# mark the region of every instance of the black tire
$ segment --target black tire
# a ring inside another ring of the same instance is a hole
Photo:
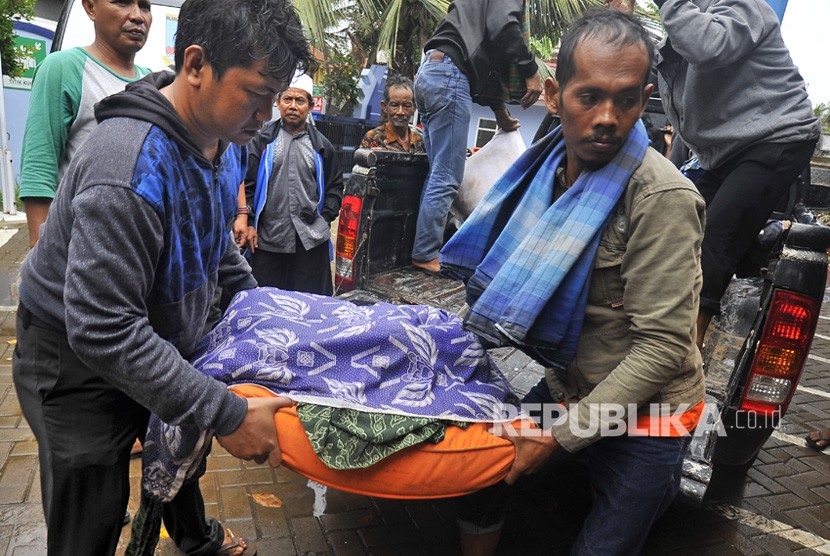
[[[740,464],[733,465],[721,464],[716,464],[713,468],[713,473],[706,492],[706,500],[711,501],[738,502],[744,498],[744,491],[747,484],[747,480],[746,475],[754,463],[757,456],[757,453],[750,461]]]

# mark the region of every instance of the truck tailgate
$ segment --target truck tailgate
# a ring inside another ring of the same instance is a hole
[[[377,296],[381,300],[391,303],[402,304],[423,304],[447,310],[457,314],[464,304],[465,296],[465,286],[461,280],[431,275],[412,267],[405,267],[381,273],[373,276],[367,282],[366,290]]]

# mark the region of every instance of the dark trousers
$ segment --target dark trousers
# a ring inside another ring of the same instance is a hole
[[[79,359],[70,347],[65,333],[51,328],[33,315],[21,303],[17,317],[17,340],[13,360],[13,378],[23,413],[38,442],[42,496],[47,528],[48,555],[112,555],[115,551],[129,497],[129,451],[136,437],[144,435],[149,414],[147,410],[118,389],[108,383]],[[179,531],[198,531],[199,525],[205,523],[204,506],[197,488],[175,502],[175,516],[170,519],[177,522]],[[205,539],[201,533],[195,541],[188,540],[183,532],[176,544],[191,542],[220,547],[223,536],[220,530],[218,539]]]
[[[333,296],[333,289],[328,242],[305,251],[297,237],[297,253],[275,253],[259,249],[252,254],[250,262],[252,269],[252,273],[260,286],[269,286],[287,290]]]
[[[623,435],[615,437],[605,437],[584,449],[579,454],[588,458],[592,500],[592,507],[570,552],[571,556],[602,556],[639,554],[653,525],[667,510],[679,491],[683,459],[691,437],[674,438]],[[461,528],[470,534],[481,534],[500,529],[505,519],[505,508],[514,489],[502,482],[459,499],[458,520]],[[523,399],[523,403],[554,403],[543,378]],[[561,451],[554,459],[560,462],[575,456]]]
[[[216,553],[222,546],[225,536],[224,529],[218,521],[205,517],[205,511],[204,502],[198,480],[204,473],[204,466],[193,480],[186,480],[172,501],[163,505],[163,519],[166,529],[179,549],[189,556],[210,556]]]
[[[700,307],[716,315],[720,313],[720,301],[739,263],[756,243],[758,234],[774,211],[786,201],[791,185],[809,162],[815,147],[816,141],[790,143],[767,143],[750,147],[720,166],[704,172],[696,184],[707,205],[706,226],[702,247],[703,284]]]

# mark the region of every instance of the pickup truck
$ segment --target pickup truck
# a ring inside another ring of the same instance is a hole
[[[798,384],[814,335],[826,283],[830,229],[817,223],[799,201],[805,189],[804,181],[793,185],[787,208],[761,233],[766,252],[757,271],[746,277],[734,279],[723,299],[721,317],[712,320],[705,343],[706,409],[687,452],[680,494],[689,503],[702,503],[715,469],[727,476],[747,471],[785,412]],[[421,191],[429,167],[425,155],[357,149],[352,174],[346,186],[336,239],[335,284],[336,294],[363,305],[379,301],[407,304],[426,304],[457,312],[464,305],[465,287],[461,281],[425,273],[409,265]],[[514,348],[499,348],[490,351],[500,368],[518,390],[527,390],[532,384],[516,385],[513,377],[542,377],[542,367]]]

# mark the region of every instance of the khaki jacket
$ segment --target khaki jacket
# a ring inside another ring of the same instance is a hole
[[[704,385],[701,356],[694,343],[701,282],[700,252],[705,220],[705,203],[692,184],[667,160],[649,147],[642,165],[634,173],[602,237],[593,268],[584,323],[575,359],[564,372],[547,371],[548,384],[555,399],[579,402],[570,406],[570,421],[578,416],[579,430],[590,431],[590,406],[597,404],[619,404],[626,408],[631,404],[641,407],[652,402],[670,404],[673,412],[680,404],[695,405],[703,399]],[[576,434],[567,421],[553,426],[553,435],[568,452],[577,451],[600,439],[600,432]]]

